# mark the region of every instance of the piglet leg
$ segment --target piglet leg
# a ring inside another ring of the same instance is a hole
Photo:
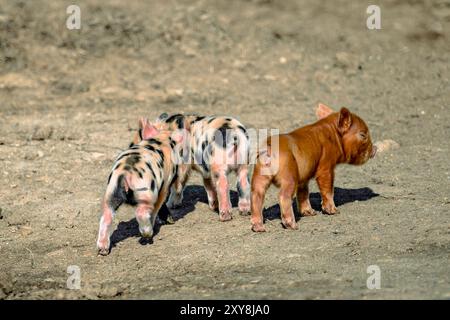
[[[335,205],[334,200],[334,168],[330,169],[323,170],[319,169],[316,176],[316,180],[319,188],[322,199],[322,209],[323,213],[330,215],[338,214],[339,212]]]
[[[232,215],[231,214],[232,208],[229,196],[229,184],[228,179],[226,174],[226,170],[225,166],[217,166],[212,168],[213,183],[214,183],[217,192],[219,203],[219,217],[220,221],[228,221],[232,219]]]
[[[298,186],[296,199],[298,211],[300,212],[301,216],[313,216],[317,214],[317,212],[316,211],[312,209],[309,199],[309,190],[307,182],[306,184]]]
[[[150,204],[145,202],[140,202],[142,203],[139,203],[136,209],[136,219],[139,225],[139,230],[142,237],[147,238],[151,238],[153,235],[153,220],[154,220],[152,216],[153,208]]]
[[[103,200],[102,209],[102,215],[100,221],[99,231],[98,234],[97,246],[100,255],[108,255],[110,247],[110,238],[112,230],[113,219],[115,214],[114,210]]]
[[[251,218],[252,230],[255,232],[266,232],[263,222],[263,205],[266,191],[270,185],[272,178],[272,176],[263,175],[260,173],[261,169],[260,163],[256,163],[252,179],[251,190]]]
[[[209,208],[214,211],[216,211],[218,208],[218,204],[217,193],[211,178],[203,178],[204,186],[206,190],[208,200]]]
[[[247,215],[250,211],[250,186],[248,176],[248,166],[246,165],[240,165],[239,169],[238,170],[237,189],[239,197],[238,207],[241,214]]]
[[[168,201],[167,202],[167,206],[170,208],[176,208],[180,206],[181,206],[183,198],[183,190],[189,175],[189,167],[186,165],[180,165],[178,168],[178,176],[176,180],[172,185],[171,190]]]
[[[279,198],[281,213],[282,223],[285,228],[290,229],[298,229],[298,226],[295,220],[295,218],[292,205],[292,201],[295,190],[295,183],[292,181],[283,181],[282,185],[281,185],[279,194]]]

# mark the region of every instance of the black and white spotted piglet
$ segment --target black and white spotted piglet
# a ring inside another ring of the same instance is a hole
[[[237,188],[239,195],[239,212],[247,214],[250,210],[250,187],[248,179],[248,170],[250,143],[247,131],[243,124],[236,119],[228,116],[207,116],[175,114],[170,116],[164,113],[153,123],[158,129],[185,130],[187,137],[183,143],[183,164],[179,168],[179,179],[173,184],[170,196],[167,203],[169,207],[181,205],[183,190],[192,168],[201,173],[208,198],[209,205],[212,210],[218,209],[220,221],[226,221],[232,219],[232,209],[230,201],[230,185],[228,179],[228,174],[234,171],[237,175]]]
[[[109,251],[113,219],[115,212],[121,204],[126,203],[136,206],[136,217],[142,237],[149,238],[153,236],[153,229],[158,212],[164,204],[172,184],[177,178],[179,155],[176,151],[176,145],[183,140],[183,136],[175,132],[159,130],[150,124],[147,119],[141,119],[138,133],[130,147],[119,155],[115,162],[107,184],[106,192],[102,201],[102,214],[100,222],[97,244],[100,255],[107,255]]]

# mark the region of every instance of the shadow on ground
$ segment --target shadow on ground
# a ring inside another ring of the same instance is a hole
[[[180,208],[170,210],[174,221],[184,218],[189,213],[194,211],[197,203],[200,202],[208,204],[207,195],[203,186],[195,185],[190,185],[185,188],[183,195],[183,202]],[[369,188],[345,189],[336,187],[334,190],[334,197],[336,206],[338,207],[344,204],[356,201],[366,201],[379,195]],[[121,221],[111,237],[111,244],[113,248],[118,243],[128,238],[135,237],[140,237],[137,220],[134,218],[128,221]],[[280,210],[279,203],[263,210],[264,219],[270,220],[280,219]],[[158,214],[158,218],[154,231],[154,235],[158,234],[162,226],[166,224],[168,213],[168,209],[164,206]],[[314,210],[321,211],[321,197],[319,193],[311,193],[310,198],[311,204]],[[231,202],[233,207],[237,207],[238,203],[238,193],[232,190],[230,193]],[[150,239],[139,238],[139,242],[143,245],[151,244],[153,241]],[[300,218],[295,201],[294,202],[294,209],[297,221]]]
[[[355,189],[347,189],[336,187],[334,189],[334,199],[336,207],[349,203],[356,201],[366,201],[371,199],[371,198],[379,196],[379,194],[373,192],[373,190],[367,187]],[[268,208],[265,208],[263,212],[264,219],[270,220],[279,219],[281,214],[279,204],[276,204]],[[312,208],[317,211],[321,211],[321,198],[320,193],[310,193],[310,200]],[[297,208],[296,202],[295,200],[293,204],[296,220],[300,218],[299,212]]]
[[[186,187],[183,193],[183,204],[178,208],[169,210],[172,216],[174,221],[184,218],[186,215],[195,210],[195,206],[199,201],[208,205],[207,195],[203,186],[195,185],[191,185]],[[115,247],[117,243],[133,237],[140,237],[138,224],[135,218],[133,218],[128,221],[121,221],[111,236],[111,248]],[[167,207],[163,206],[158,213],[158,217],[154,229],[154,236],[158,234],[161,227],[167,223],[167,219],[169,212]],[[230,191],[230,199],[233,207],[237,207],[238,203],[238,193],[235,191]],[[152,244],[154,240],[150,239],[140,238],[139,243],[143,245]]]

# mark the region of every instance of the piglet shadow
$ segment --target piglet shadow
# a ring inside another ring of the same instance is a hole
[[[183,207],[191,205],[194,206],[197,202],[201,202],[207,204],[208,202],[207,194],[204,187],[199,185],[190,185],[185,188],[183,195],[184,196],[183,201]],[[230,200],[233,207],[237,207],[239,198],[237,192],[233,190],[230,190]]]
[[[344,204],[349,203],[356,201],[366,201],[374,197],[380,196],[378,194],[373,192],[373,190],[367,187],[355,189],[347,189],[336,187],[334,189],[334,197],[335,205],[338,207]],[[280,209],[279,204],[277,204],[265,209],[263,212],[264,219],[271,220],[280,219]],[[310,193],[310,200],[312,208],[317,211],[321,211],[321,198],[320,193]],[[296,221],[300,219],[299,211],[296,205],[296,201],[294,201],[293,205]]]
[[[129,238],[138,237],[140,245],[147,245],[153,243],[153,237],[157,235],[159,232],[162,225],[166,224],[169,212],[165,204],[161,208],[158,214],[154,228],[154,233],[152,238],[142,238],[139,231],[139,226],[136,218],[133,218],[128,221],[121,221],[113,232],[110,239],[111,243],[111,248],[115,247],[118,243],[125,240]]]
[[[135,218],[133,218],[128,221],[121,221],[113,232],[110,239],[111,243],[111,248],[113,248],[120,242],[126,239],[135,237],[139,237],[139,243],[143,245],[150,244],[154,241],[150,238],[151,239],[145,239],[140,236],[138,224]],[[159,232],[159,227],[158,230]],[[156,234],[156,229],[155,232]]]
[[[183,203],[179,208],[171,209],[170,210],[164,205],[158,213],[158,217],[154,229],[154,233],[152,238],[142,238],[139,232],[139,228],[138,223],[134,217],[128,221],[121,221],[111,235],[111,248],[114,248],[119,243],[129,238],[139,238],[139,243],[143,245],[153,244],[153,237],[157,235],[162,227],[167,224],[167,219],[170,212],[174,221],[180,220],[190,213],[194,211],[197,203],[200,202],[208,204],[207,194],[203,186],[195,185],[190,185],[185,188],[183,195]],[[233,207],[236,207],[238,203],[238,193],[235,191],[230,191],[230,199]]]

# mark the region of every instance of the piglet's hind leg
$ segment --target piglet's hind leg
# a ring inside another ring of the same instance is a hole
[[[189,176],[189,169],[187,165],[180,165],[178,168],[178,177],[173,183],[171,187],[171,191],[167,202],[167,206],[170,208],[176,208],[181,206],[182,205],[183,197],[183,190]]]
[[[229,184],[226,172],[226,168],[218,167],[219,168],[214,168],[212,174],[214,178],[214,182],[217,192],[219,203],[219,217],[220,221],[228,221],[232,219],[232,208],[229,195]]]
[[[203,178],[203,181],[204,185],[207,195],[209,207],[212,211],[216,211],[218,207],[218,202],[216,190],[212,181],[211,178]]]
[[[250,186],[248,178],[248,166],[246,165],[241,165],[238,170],[237,189],[239,197],[238,207],[241,214],[246,215],[250,212]]]
[[[266,191],[271,183],[272,177],[260,174],[260,164],[256,164],[252,180],[251,191],[251,218],[252,230],[255,232],[262,232],[266,231],[263,222],[263,205]]]
[[[110,247],[110,239],[112,228],[113,219],[115,214],[114,210],[107,204],[103,202],[102,208],[103,206],[103,212],[100,221],[99,231],[98,235],[97,246],[100,255],[108,255]]]
[[[139,226],[139,230],[142,237],[147,238],[151,238],[153,235],[153,229],[152,218],[151,220],[152,215],[153,207],[147,203],[139,203],[136,209],[136,219],[138,222]]]
[[[290,181],[284,181],[280,189],[279,198],[281,213],[282,223],[285,228],[290,229],[294,230],[299,228],[296,222],[292,206],[292,202],[295,189],[295,183]]]

